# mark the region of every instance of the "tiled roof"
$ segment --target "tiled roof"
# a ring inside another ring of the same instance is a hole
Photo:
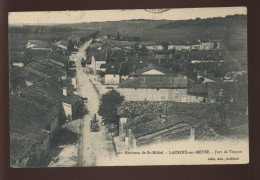
[[[122,88],[187,88],[188,86],[188,79],[180,76],[172,77],[174,76],[166,76],[168,77],[162,76],[151,77],[147,76],[149,77],[140,77],[133,79],[124,81],[119,84],[119,87]]]
[[[68,56],[64,56],[56,54],[54,54],[49,57],[49,58],[59,62],[61,62],[65,64],[66,64],[69,57]]]
[[[41,142],[47,135],[48,137],[49,132],[45,130],[41,129],[23,129],[23,134],[19,133],[20,134],[15,133],[11,133],[10,136],[10,156],[11,164],[13,164],[18,160],[26,155],[37,142]]]
[[[102,51],[100,52],[94,53],[93,55],[95,59],[95,61],[106,61],[107,57],[107,55],[106,51]]]
[[[26,81],[34,82],[38,82],[44,79],[49,76],[33,69],[29,68],[26,66],[18,69],[10,69],[10,80],[13,80],[17,78],[21,78],[25,80]]]
[[[205,83],[201,84],[189,84],[188,91],[187,89],[188,93],[208,93],[208,84],[203,84]]]
[[[31,86],[23,90],[23,95],[32,96],[33,96],[38,99],[41,99],[42,102],[49,101],[53,103],[54,104],[59,102],[63,102],[71,104],[73,104],[79,100],[80,96],[76,95],[71,92],[67,92],[67,96],[63,96],[62,91],[63,83],[61,83],[56,80],[50,79],[48,79],[43,82],[36,85]]]
[[[133,72],[134,68],[134,67],[133,63],[125,62],[123,62],[122,65],[120,72],[120,75],[129,75]]]
[[[41,73],[46,74],[52,77],[59,77],[64,75],[67,73],[64,70],[55,66],[51,63],[46,60],[41,60],[41,61],[33,63],[28,65],[27,67],[31,68],[31,70],[38,71]]]
[[[121,68],[123,63],[119,62],[110,62],[107,66],[105,73],[106,74],[120,74]]]
[[[190,116],[185,115],[182,113],[176,113],[169,115],[166,116],[166,122],[162,123],[162,120],[158,114],[153,113],[151,114],[147,114],[136,117],[127,121],[127,127],[131,129],[133,134],[136,138],[144,136],[150,134],[158,132],[158,131],[172,127],[182,123],[184,123],[188,125],[193,125],[198,124],[199,120]]]

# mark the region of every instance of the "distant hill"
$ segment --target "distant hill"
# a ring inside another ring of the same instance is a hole
[[[194,20],[183,20],[173,21],[163,24],[156,26],[156,28],[163,29],[171,29],[176,28],[180,26],[214,26],[233,27],[246,27],[247,23],[247,15],[231,15],[224,17],[218,17],[203,19],[197,18]]]

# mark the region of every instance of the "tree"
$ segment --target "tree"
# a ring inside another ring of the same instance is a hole
[[[120,35],[118,31],[117,37],[114,39],[120,41]]]
[[[222,133],[226,133],[227,131],[228,126],[227,123],[227,113],[229,105],[229,98],[226,96],[221,96],[223,97],[218,97],[217,102],[218,100],[218,105],[217,109],[220,115],[221,119],[221,127]]]
[[[67,49],[70,53],[71,52],[74,50],[74,44],[70,38],[67,48]]]
[[[165,51],[168,51],[169,42],[167,41],[162,41],[162,43],[161,43]]]
[[[117,113],[117,106],[121,104],[124,101],[125,97],[121,95],[121,94],[114,89],[112,89],[112,90],[103,95],[102,96],[99,107],[98,114],[103,117],[103,122],[106,124],[112,124],[118,126],[119,124],[119,117]]]
[[[24,54],[25,64],[28,64],[32,62],[33,55],[32,52],[31,48],[27,49],[26,49]]]

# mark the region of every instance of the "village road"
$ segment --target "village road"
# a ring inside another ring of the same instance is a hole
[[[97,113],[99,104],[98,96],[95,90],[92,85],[88,76],[84,71],[84,69],[81,65],[81,59],[86,57],[84,50],[91,44],[91,40],[81,47],[79,51],[75,54],[76,72],[77,70],[76,76],[77,82],[78,92],[80,96],[88,98],[87,103],[87,107],[89,112],[82,120],[81,136],[82,136],[81,140],[81,144],[79,146],[80,150],[79,150],[81,161],[80,166],[102,166],[109,165],[112,159],[116,158],[116,154],[113,146],[111,137],[107,130],[105,126],[100,126],[101,130],[98,132],[90,132],[90,121],[95,114],[97,114],[97,120],[101,121],[101,117]]]

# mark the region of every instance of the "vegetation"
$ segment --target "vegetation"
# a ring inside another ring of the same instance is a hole
[[[74,44],[70,38],[67,48],[67,49],[70,53],[74,51],[75,49],[74,48]]]
[[[103,95],[102,96],[99,107],[98,114],[103,117],[103,123],[112,125],[110,124],[117,126],[119,125],[119,117],[117,113],[117,107],[124,101],[125,97],[123,96],[118,92],[114,89],[112,89],[112,90]]]
[[[235,15],[231,16],[232,15],[224,17],[218,17],[203,19],[197,18],[194,20],[184,20],[174,21],[164,24],[158,25],[157,28],[164,29],[168,29],[175,28],[179,26],[221,26],[246,26],[247,22],[247,16],[245,15]]]
[[[77,107],[75,111],[75,115],[74,115],[73,119],[77,119],[81,118],[85,115],[88,114],[89,111],[88,110],[86,106],[85,105],[83,100],[80,100],[78,103]]]

